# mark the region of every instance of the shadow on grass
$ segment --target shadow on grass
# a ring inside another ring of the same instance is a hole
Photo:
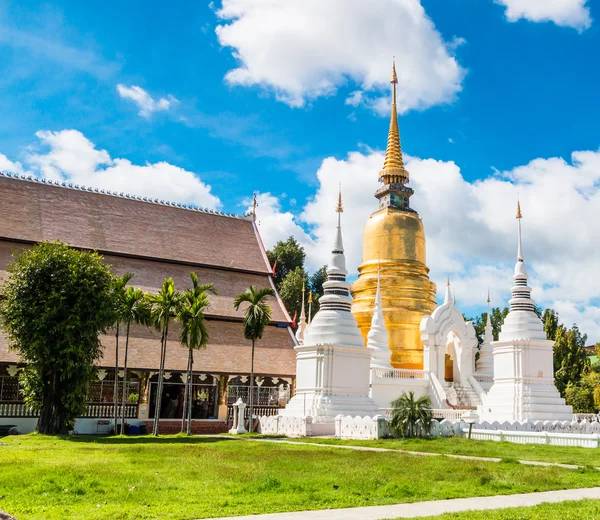
[[[113,445],[121,444],[125,445],[146,444],[204,444],[235,440],[231,437],[200,437],[179,435],[155,437],[151,435],[137,436],[105,436],[83,435],[73,435],[63,438],[66,440],[77,443],[91,443]]]

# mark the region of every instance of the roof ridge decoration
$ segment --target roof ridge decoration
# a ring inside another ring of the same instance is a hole
[[[61,182],[29,175],[25,175],[7,172],[0,170],[0,177],[10,178],[34,183],[51,185],[56,187],[101,194],[119,198],[123,198],[131,200],[164,206],[173,207],[186,210],[244,220],[251,218],[252,214],[247,212],[243,215],[224,212],[212,209],[200,207],[193,204],[186,204],[164,200],[156,198],[143,197],[139,195],[135,195],[82,185],[75,184],[65,181]]]

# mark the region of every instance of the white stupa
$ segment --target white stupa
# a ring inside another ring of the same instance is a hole
[[[515,285],[511,290],[510,311],[504,322],[499,335],[499,341],[492,342],[494,383],[483,400],[482,420],[503,421],[572,420],[572,407],[566,405],[554,384],[553,357],[553,342],[547,339],[541,320],[534,312],[534,301],[530,298],[531,288],[527,286],[528,277],[522,251],[521,230],[521,211],[519,203],[517,212],[518,226],[518,251],[514,274]]]
[[[298,327],[295,335],[297,340],[300,345],[302,345],[304,341],[305,333],[307,326],[306,318],[305,313],[305,304],[304,300],[305,294],[305,284],[303,279],[302,292],[301,312]]]
[[[389,336],[385,324],[382,307],[382,303],[380,287],[380,268],[378,267],[377,287],[374,310],[370,329],[367,336],[367,346],[371,351],[371,368],[380,369],[393,369],[390,361],[391,357],[391,352],[389,348]]]
[[[279,415],[298,417],[312,416],[313,432],[323,435],[334,433],[336,415],[375,416],[379,410],[369,396],[369,377],[371,358],[371,351],[365,347],[357,322],[351,312],[350,284],[345,280],[347,275],[341,229],[342,202],[340,193],[336,210],[338,214],[337,230],[327,270],[327,281],[323,284],[324,294],[319,300],[320,308],[305,331],[302,345],[297,346],[296,383],[296,394]]]
[[[487,301],[488,305],[487,319],[484,331],[484,337],[482,346],[479,352],[479,358],[476,363],[476,373],[478,374],[493,375],[493,351],[492,347],[493,337],[493,330],[491,322],[490,296],[488,290],[488,297]]]

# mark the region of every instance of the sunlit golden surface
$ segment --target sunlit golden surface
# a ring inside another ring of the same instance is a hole
[[[374,213],[365,224],[363,236],[363,260],[359,268],[359,279],[352,285],[351,289],[354,300],[352,310],[361,330],[365,343],[371,322],[377,283],[377,265],[381,264],[381,291],[383,303],[383,311],[389,335],[389,345],[392,352],[391,363],[395,368],[423,369],[423,347],[420,337],[420,323],[423,315],[431,314],[436,306],[435,297],[436,287],[428,278],[429,270],[425,264],[425,235],[423,225],[418,214],[391,208],[385,208]]]

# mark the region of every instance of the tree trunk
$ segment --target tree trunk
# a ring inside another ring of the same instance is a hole
[[[187,408],[188,393],[189,385],[190,360],[191,356],[191,349],[189,349],[187,366],[186,371],[186,380],[184,394],[184,398],[182,412],[181,425],[181,429],[180,433],[184,433]]]
[[[165,335],[163,330],[161,337],[161,346],[159,368],[159,374],[158,374],[156,390],[154,412],[153,427],[152,434],[157,437],[158,433],[158,419],[160,411],[160,398],[158,394],[159,389],[159,385],[161,370],[162,365],[163,367],[164,351],[164,341]]]
[[[46,376],[45,380],[49,382],[46,387],[42,406],[40,410],[40,416],[38,421],[37,430],[40,434],[53,435],[67,435],[68,433],[66,422],[66,417],[61,404],[59,388],[60,384],[57,372]]]
[[[189,391],[187,413],[187,420],[188,418],[187,427],[187,436],[191,435],[191,423],[192,407],[193,385],[193,362],[194,362],[192,349],[190,349],[190,365],[188,383],[189,381]]]
[[[161,353],[161,363],[158,378],[159,378],[158,383],[156,407],[154,408],[156,409],[154,427],[155,429],[154,436],[158,436],[159,432],[159,426],[161,407],[163,388],[164,371],[166,356],[168,336],[168,329],[169,321],[167,320],[164,331],[163,340],[163,345]]]
[[[248,430],[251,434],[253,431],[253,400],[254,366],[255,339],[252,340],[251,361],[250,388],[249,403],[249,415],[250,413],[249,422],[250,422]]]
[[[125,415],[126,395],[129,392],[126,392],[127,384],[127,374],[128,352],[128,346],[130,330],[130,325],[131,321],[129,320],[127,323],[126,334],[126,338],[124,358],[124,365],[123,388],[122,402],[121,413],[121,433],[125,433]]]
[[[118,361],[119,355],[119,322],[117,322],[116,329],[116,342],[115,365],[115,372],[114,393],[113,397],[114,405],[114,434],[117,435],[118,409],[118,373],[119,365]]]

